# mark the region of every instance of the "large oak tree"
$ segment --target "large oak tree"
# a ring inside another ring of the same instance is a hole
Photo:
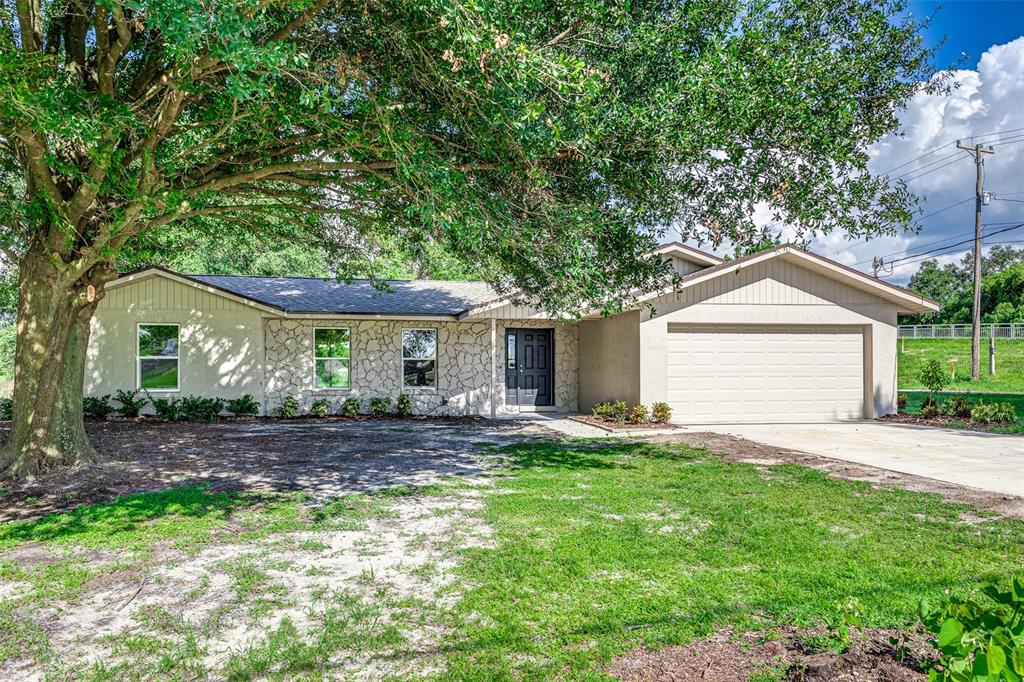
[[[714,242],[754,234],[753,205],[765,201],[780,220],[804,230],[839,230],[854,237],[890,231],[906,221],[911,200],[904,188],[867,174],[867,145],[896,128],[895,114],[929,72],[929,54],[900,2],[887,0],[362,0],[0,0],[0,221],[3,247],[20,272],[14,407],[8,471],[19,475],[95,456],[84,434],[81,406],[84,359],[91,318],[121,255],[177,223],[205,231],[291,231],[344,250],[365,239],[439,245],[502,290],[518,289],[554,311],[615,310],[630,293],[665,278],[663,266],[644,254],[671,227]]]

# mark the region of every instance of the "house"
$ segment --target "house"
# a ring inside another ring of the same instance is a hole
[[[395,281],[383,293],[364,280],[350,284],[310,278],[188,275],[152,268],[122,276],[110,284],[93,320],[84,387],[91,396],[140,387],[153,395],[254,396],[268,414],[289,395],[306,407],[324,397],[336,410],[345,399],[410,394],[416,414],[493,416],[532,411],[578,412],[600,401],[667,402],[682,423],[790,422],[870,418],[895,411],[897,314],[936,311],[936,302],[788,244],[729,262],[676,242],[658,249],[682,277],[674,290],[646,292],[634,308],[613,317],[588,316],[577,322],[558,321],[542,311],[499,296],[485,283],[423,280]]]

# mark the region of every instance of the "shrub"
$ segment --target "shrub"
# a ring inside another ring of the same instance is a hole
[[[355,397],[348,397],[343,403],[339,412],[344,416],[349,417],[354,417],[359,414],[361,407],[361,401]]]
[[[87,396],[83,398],[83,412],[85,416],[102,419],[112,413],[114,409],[110,402],[110,394],[100,396]]]
[[[310,407],[310,413],[314,416],[320,418],[326,417],[330,411],[330,404],[326,399],[320,398],[313,402]]]
[[[0,420],[11,420],[13,417],[13,399],[5,397],[0,399]]]
[[[1024,678],[1024,629],[1021,625],[1024,614],[1024,582],[1015,576],[1005,591],[993,584],[984,584],[981,591],[989,599],[982,601],[945,596],[936,604],[923,599],[920,606],[920,618],[926,628],[937,637],[932,641],[938,652],[928,676],[929,681],[958,682],[962,680],[978,680],[987,682],[1016,681]]]
[[[246,394],[239,398],[228,400],[226,404],[226,410],[236,416],[247,416],[259,414],[259,404],[256,402],[251,394]]]
[[[920,371],[918,377],[922,384],[933,394],[944,389],[948,384],[949,378],[942,364],[938,359],[932,358],[927,361]]]
[[[909,401],[909,396],[906,394],[899,394],[897,397],[897,405],[898,411],[905,411]]]
[[[147,404],[149,398],[139,398],[141,392],[138,388],[132,391],[117,390],[115,394],[115,399],[120,403],[120,407],[115,410],[118,414],[127,417],[138,417],[141,409]]]
[[[396,409],[399,415],[406,417],[411,416],[413,411],[412,401],[409,395],[403,393],[398,399],[396,405]]]
[[[928,419],[933,418],[939,414],[938,407],[933,403],[931,404],[927,404],[922,406],[920,413],[921,417]]]
[[[636,405],[630,410],[628,419],[630,423],[637,424],[644,424],[648,422],[650,415],[647,406],[641,404]]]
[[[182,417],[188,421],[193,422],[211,422],[216,420],[224,406],[224,401],[219,398],[205,398],[191,395],[182,398],[180,402],[180,406]]]
[[[279,417],[287,419],[289,418],[293,418],[298,415],[300,406],[298,400],[293,396],[286,396],[283,400],[281,405],[274,409],[274,414]]]
[[[972,409],[965,396],[956,396],[943,402],[940,408],[940,412],[945,415],[963,418],[970,418]]]
[[[593,405],[592,412],[595,417],[606,418],[612,418],[612,407],[611,403],[605,402],[600,402]]]
[[[1014,422],[1018,419],[1014,407],[1011,403],[1005,402],[1000,403],[980,403],[970,411],[970,417],[972,421],[983,423],[999,423]]]
[[[671,409],[667,403],[661,402],[655,402],[652,406],[651,417],[654,422],[663,424],[668,423],[671,417]]]
[[[381,417],[387,414],[390,408],[392,401],[391,397],[375,397],[370,400],[370,414],[375,417]]]
[[[171,397],[165,398],[149,399],[154,409],[155,418],[171,421],[178,421],[183,419],[181,402],[176,398]]]
[[[922,402],[922,408],[927,407],[937,407],[937,401],[934,395],[927,395]]]
[[[626,401],[617,401],[611,404],[610,415],[611,418],[619,422],[625,422],[628,416],[628,407]]]

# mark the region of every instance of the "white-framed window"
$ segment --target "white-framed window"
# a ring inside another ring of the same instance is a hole
[[[437,376],[436,356],[437,350],[437,329],[402,329],[402,382],[404,388],[436,388]]]
[[[313,345],[314,349],[314,389],[349,389],[351,381],[351,333],[349,328],[337,327],[316,327],[314,331]]]
[[[137,327],[137,387],[150,392],[179,391],[179,345],[180,327],[176,324],[152,323],[139,323]]]

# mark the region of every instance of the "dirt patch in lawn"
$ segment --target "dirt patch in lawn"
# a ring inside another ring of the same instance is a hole
[[[677,424],[670,423],[650,422],[642,423],[620,422],[613,419],[608,419],[591,415],[579,415],[570,417],[570,419],[606,430],[611,431],[623,431],[628,432],[633,431],[656,430],[672,430],[680,428]]]
[[[104,502],[125,494],[162,490],[189,483],[203,483],[218,491],[284,492],[302,490],[317,502],[354,492],[364,492],[397,485],[427,485],[447,476],[473,476],[493,465],[493,460],[480,455],[488,446],[499,446],[531,439],[552,439],[554,434],[530,422],[470,419],[346,420],[324,420],[232,422],[194,424],[147,421],[108,422],[91,420],[86,423],[89,438],[103,459],[100,463],[61,468],[22,482],[0,481],[0,521],[35,518],[81,505]]]
[[[927,478],[767,445],[733,436],[711,432],[694,432],[682,431],[678,434],[653,437],[653,442],[680,442],[696,447],[702,447],[720,454],[725,462],[744,462],[762,466],[785,464],[796,464],[820,470],[840,479],[865,481],[876,487],[898,488],[941,495],[946,501],[970,505],[993,512],[991,518],[1013,518],[1024,519],[1024,498],[985,491]]]
[[[616,659],[608,670],[609,674],[627,682],[741,682],[759,674],[772,679],[812,682],[921,682],[928,676],[922,671],[931,647],[922,633],[869,629],[857,634],[849,648],[841,654],[807,644],[825,634],[818,630],[787,629],[777,633],[746,633],[737,635],[728,630],[717,633],[712,637],[685,645],[653,650],[642,648],[631,651]]]

